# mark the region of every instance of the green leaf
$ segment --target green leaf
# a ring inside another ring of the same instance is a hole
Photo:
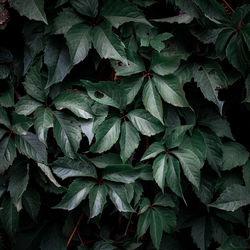
[[[230,170],[238,166],[242,166],[243,165],[247,162],[249,155],[248,151],[245,148],[245,147],[238,143],[234,142],[227,142],[229,143],[225,143],[222,148],[223,152],[223,164],[221,169],[224,170]]]
[[[17,206],[21,199],[23,194],[27,188],[27,187],[29,180],[29,165],[23,164],[23,162],[18,162],[15,164],[13,164],[9,171],[10,178],[8,188],[9,193],[10,191],[10,196],[12,200],[13,204]]]
[[[234,29],[230,27],[231,28],[226,28],[222,29],[220,33],[219,33],[217,37],[215,46],[217,54],[218,53],[223,53],[225,51],[228,41],[233,34],[234,33]]]
[[[139,238],[146,233],[147,229],[148,229],[150,224],[151,224],[151,219],[152,215],[151,210],[147,210],[146,212],[142,213],[139,217],[138,223],[137,226],[137,234],[138,238]]]
[[[67,44],[69,48],[69,51],[73,65],[77,64],[85,59],[88,54],[89,50],[91,47],[90,33],[91,27],[88,26],[84,24],[76,24],[69,29],[65,36],[66,38]]]
[[[153,19],[151,20],[155,22],[166,23],[172,23],[170,24],[174,23],[183,24],[188,24],[192,21],[194,17],[189,15],[185,13],[183,14],[181,14],[177,16],[174,16],[166,18],[157,19]]]
[[[2,202],[2,210],[0,210],[0,216],[2,223],[3,226],[6,231],[10,236],[14,237],[15,234],[18,228],[19,219],[19,215],[16,208],[9,197],[5,197]]]
[[[152,61],[150,67],[151,70],[157,74],[163,76],[174,73],[178,68],[180,64],[180,57],[173,55],[175,56],[165,56],[159,53],[154,52],[152,57]]]
[[[202,167],[201,163],[199,159],[196,155],[195,153],[188,149],[184,149],[180,148],[171,152],[177,157],[180,162],[184,173],[187,178],[193,185],[199,189],[200,181],[200,170]]]
[[[19,152],[27,157],[32,159],[38,162],[46,164],[47,162],[47,152],[46,148],[44,144],[38,140],[38,137],[34,134],[30,132],[29,131],[26,135],[20,136],[17,135],[15,138],[15,143],[17,148]]]
[[[237,70],[243,74],[245,74],[247,71],[249,67],[247,66],[249,66],[246,62],[244,58],[245,56],[249,56],[249,52],[248,51],[243,49],[243,43],[241,37],[240,39],[238,34],[235,34],[230,40],[226,49],[226,55],[229,61]]]
[[[117,76],[128,76],[139,73],[145,71],[145,66],[143,61],[141,57],[135,52],[131,50],[128,50],[127,53],[127,58],[128,64],[124,64],[119,61],[112,61],[112,65],[115,71]]]
[[[111,24],[107,22],[103,22],[99,25],[94,27],[91,31],[91,37],[93,44],[94,47],[97,51],[101,58],[107,58],[111,59],[118,60],[126,64],[127,64],[127,61],[125,51],[125,46],[121,41],[118,36],[114,33],[113,33]]]
[[[54,84],[62,81],[69,72],[71,68],[71,62],[70,55],[68,49],[64,43],[63,41],[56,37],[53,37],[48,40],[44,55],[44,61],[48,68],[48,80],[46,85],[46,89],[47,88]]]
[[[18,114],[27,116],[33,113],[38,107],[42,105],[40,102],[38,102],[27,95],[25,96],[24,96],[19,100],[15,106],[16,113]]]
[[[35,190],[33,189],[29,189],[25,191],[22,198],[22,201],[24,208],[34,221],[35,219],[36,221],[40,208],[41,204],[40,197],[39,193]]]
[[[6,65],[0,65],[0,79],[4,79],[8,77],[10,73],[10,68]]]
[[[0,141],[7,132],[7,130],[0,128]]]
[[[103,185],[95,185],[92,189],[89,194],[89,200],[90,214],[90,218],[92,218],[102,213],[104,206],[106,203],[106,197],[108,193],[108,190],[106,186],[102,184]]]
[[[5,126],[10,129],[11,127],[10,121],[8,117],[8,115],[6,111],[3,107],[0,106],[0,124],[4,125]]]
[[[192,125],[182,125],[184,126],[180,126],[167,130],[167,133],[165,137],[164,135],[164,140],[167,148],[169,149],[174,148],[180,146],[183,141],[185,135],[187,131],[191,129],[194,126]]]
[[[250,192],[248,188],[237,184],[235,184],[235,185],[227,187],[226,189],[214,203],[210,204],[211,207],[213,207],[224,210],[228,211],[232,211],[232,212],[238,209],[243,206],[250,204]]]
[[[210,130],[206,129],[199,130],[202,134],[205,140],[207,147],[207,159],[210,166],[219,174],[219,170],[220,170],[223,163],[223,157],[222,144],[220,138],[216,136],[217,135]]]
[[[140,137],[137,131],[132,125],[130,122],[124,121],[121,128],[120,148],[121,152],[120,153],[123,163],[125,163],[139,145],[140,139]]]
[[[33,124],[33,119],[28,117],[22,116],[24,115],[19,115],[14,112],[12,112],[12,129],[15,134],[22,135],[26,135],[29,129]]]
[[[154,160],[153,167],[153,176],[156,182],[161,189],[163,193],[164,191],[165,181],[166,177],[167,159],[167,155],[165,154],[161,154]]]
[[[48,24],[45,12],[44,11],[44,0],[12,0],[11,2],[11,6],[17,10],[21,16],[25,16],[32,20],[41,21],[47,24]]]
[[[46,98],[49,92],[49,89],[45,89],[46,83],[47,78],[40,72],[42,66],[42,62],[40,59],[39,62],[32,66],[26,75],[23,85],[27,93],[28,94],[38,101],[43,102],[47,101],[46,100]]]
[[[97,16],[98,12],[98,0],[83,0],[85,1],[77,0],[70,0],[70,2],[75,9],[80,13],[83,15],[85,15],[94,18]]]
[[[8,169],[9,166],[12,165],[13,162],[16,157],[16,150],[15,145],[12,139],[11,140],[11,136],[7,136],[9,137],[6,137],[2,140],[0,142],[0,171],[2,172],[7,169]]]
[[[106,81],[95,83],[85,80],[80,82],[86,87],[88,94],[93,100],[102,104],[109,105],[115,107],[119,109],[124,109],[126,105],[127,99],[126,101],[126,96],[122,90],[120,86],[113,82],[107,81]]]
[[[52,163],[52,170],[57,176],[63,180],[67,178],[74,177],[91,177],[96,178],[97,176],[95,168],[91,163],[83,158],[77,160],[73,160],[67,157],[61,157]]]
[[[80,122],[82,133],[83,133],[87,136],[89,143],[90,146],[94,137],[94,134],[93,129],[94,123],[93,119],[88,119],[90,120],[81,120]]]
[[[250,189],[250,160],[248,160],[246,164],[243,166],[242,170],[243,174],[243,178],[246,186],[247,187]]]
[[[158,212],[153,210],[150,211],[152,215],[151,216],[150,230],[150,234],[153,244],[157,250],[158,249],[159,249],[160,244],[162,236],[163,230],[162,219]]]
[[[54,115],[54,131],[53,129],[55,139],[56,139],[58,145],[61,149],[65,155],[71,158],[74,158],[80,145],[81,137],[81,133],[79,125],[77,121],[71,116],[55,110]]]
[[[111,166],[107,166],[103,172],[103,179],[108,180],[114,182],[125,183],[130,184],[128,183],[133,183],[139,176],[139,171],[135,168],[134,168],[129,165],[113,165]]]
[[[43,164],[39,163],[37,164],[40,169],[47,177],[56,187],[61,187],[61,186],[57,181],[53,175],[52,171],[51,170],[48,166],[47,166]]]
[[[121,25],[127,22],[142,23],[152,26],[145,18],[139,9],[134,5],[129,2],[118,0],[117,0],[115,6],[113,1],[111,0],[107,0],[109,1],[106,1],[102,9],[101,14],[103,16],[116,28],[117,28]]]
[[[159,92],[163,99],[168,103],[178,107],[188,107],[189,105],[185,97],[185,94],[179,81],[177,77],[173,75],[168,75],[163,77],[154,75],[153,77],[153,81],[154,81]]]
[[[141,159],[141,161],[156,157],[160,153],[165,151],[165,148],[162,143],[158,142],[153,142],[155,143],[152,143],[143,155]]]
[[[130,204],[129,204],[126,190],[124,185],[122,184],[108,182],[107,184],[105,181],[105,183],[109,188],[109,196],[111,200],[118,210],[118,211],[123,212],[132,212],[134,211]]]
[[[192,222],[192,227],[191,234],[194,241],[198,247],[198,248],[202,250],[206,250],[209,246],[211,242],[211,237],[212,237],[211,233],[211,229],[209,228],[209,224],[205,216],[203,217],[197,218],[193,221]]]
[[[52,28],[51,28],[53,33],[56,34],[63,34],[65,35],[71,27],[77,24],[82,23],[82,18],[75,12],[73,8],[64,8],[57,16],[53,21]]]
[[[169,207],[175,207],[175,204],[169,195],[170,194],[157,193],[154,199],[153,206]]]
[[[163,110],[161,98],[157,91],[155,87],[155,84],[153,80],[149,79],[144,87],[143,92],[142,100],[146,110],[147,110],[155,117],[164,125],[163,116]]]
[[[77,178],[79,179],[75,179],[70,185],[66,194],[65,194],[60,202],[60,203],[53,207],[54,208],[67,210],[71,210],[77,207],[87,196],[92,188],[95,184],[95,182],[93,181],[83,179]]]
[[[120,133],[120,129],[121,119],[118,117],[113,117],[109,119],[102,123],[97,130],[96,135],[96,140],[95,144],[91,146],[90,151],[93,152],[97,153],[101,153],[108,150],[116,143],[119,138]]]
[[[156,50],[159,52],[161,52],[165,47],[165,43],[163,41],[167,40],[172,37],[173,37],[173,35],[167,32],[163,33],[157,35],[150,41],[150,45]],[[153,56],[152,61],[155,60],[155,62],[159,59],[161,58],[156,56],[156,57],[157,58],[153,59],[155,55],[161,56],[159,55],[161,54],[153,53]],[[152,63],[153,65],[153,62]]]
[[[122,164],[122,162],[119,154],[111,153],[106,153],[108,154],[103,154],[94,158],[91,158],[90,160],[93,164],[99,168],[106,168],[107,166],[116,165]]]
[[[59,111],[60,110],[66,108],[73,112],[76,116],[86,119],[93,118],[89,100],[87,95],[77,90],[67,90],[58,95],[54,100],[53,103]]]
[[[13,84],[9,82],[5,82],[4,91],[1,91],[0,98],[0,105],[3,107],[10,107],[14,106],[14,89]]]
[[[34,127],[37,135],[40,141],[44,143],[46,146],[47,136],[47,135],[49,128],[53,127],[53,116],[51,108],[39,107],[36,111],[34,115],[35,117]]]
[[[151,136],[159,133],[163,131],[165,129],[164,128],[160,122],[155,118],[149,114],[146,110],[141,109],[137,109],[132,111],[127,114],[128,119],[130,120],[135,128],[144,135]]]
[[[231,235],[233,236],[229,236],[218,249],[219,250],[247,250],[249,248],[249,244],[248,244],[247,240],[246,240],[241,236],[235,235]]]
[[[168,157],[168,162],[166,168],[166,181],[168,186],[174,193],[180,197],[183,197],[183,195],[180,180],[180,166],[178,160],[173,157],[170,154]]]
[[[233,140],[234,140],[234,138],[232,134],[229,122],[218,113],[213,111],[213,110],[206,108],[208,109],[202,109],[201,112],[199,112],[198,124],[210,128],[217,136],[222,137],[227,137]]]
[[[133,76],[131,77],[125,77],[121,79],[120,84],[121,86],[124,90],[126,94],[127,100],[127,105],[132,103],[133,102],[141,87],[144,80],[144,77],[142,76]]]
[[[227,79],[221,68],[217,63],[211,62],[206,62],[205,64],[195,66],[197,67],[197,68],[194,75],[194,79],[197,83],[198,86],[201,90],[204,96],[207,100],[211,101],[217,105],[219,109],[220,113],[222,113],[222,110],[223,102],[219,100],[218,95],[219,89],[225,88],[227,85]]]
[[[246,25],[242,25],[241,28],[241,33],[244,39],[247,46],[248,46],[248,50],[250,51],[250,24],[244,24]]]

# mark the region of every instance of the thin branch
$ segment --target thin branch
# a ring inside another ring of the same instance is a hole
[[[228,8],[233,12],[235,12],[235,11],[226,0],[222,0],[223,2],[227,7]]]
[[[82,219],[84,214],[82,213],[79,218],[74,229],[69,238],[67,243],[67,247],[68,247],[75,233],[76,232],[79,225]]]

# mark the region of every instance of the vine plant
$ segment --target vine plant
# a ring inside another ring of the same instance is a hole
[[[0,0],[0,219],[0,248],[17,250],[116,249],[162,249],[166,250],[197,249],[241,250],[249,248],[250,162],[249,158],[250,46],[250,1],[184,0],[30,0]]]

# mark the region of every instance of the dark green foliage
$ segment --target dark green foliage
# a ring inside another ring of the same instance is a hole
[[[25,0],[0,1],[0,217],[0,250],[80,250],[121,249],[128,250],[159,249],[163,250],[214,249],[224,250],[249,249],[250,215],[250,164],[249,155],[250,143],[249,120],[250,105],[250,1],[184,0]]]

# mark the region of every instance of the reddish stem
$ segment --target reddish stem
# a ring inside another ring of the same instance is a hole
[[[168,149],[167,151],[166,149],[165,154],[168,155],[169,153]]]
[[[149,207],[150,210],[153,210],[154,208],[153,204],[152,206],[151,204]]]
[[[84,241],[82,239],[78,230],[77,229],[77,234],[80,241],[82,245],[85,245]]]
[[[237,29],[237,33],[239,33],[241,28],[241,26],[243,23],[242,19],[238,25]]]
[[[101,179],[97,181],[97,183],[99,186],[103,184],[103,180]]]

